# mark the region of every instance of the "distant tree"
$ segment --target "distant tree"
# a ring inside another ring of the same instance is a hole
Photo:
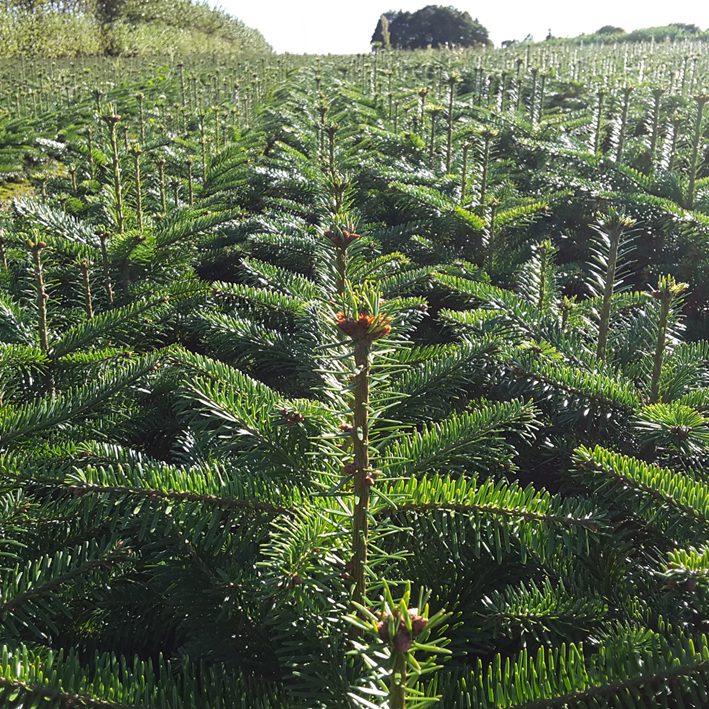
[[[126,0],[97,0],[96,5],[96,14],[99,21],[108,24],[113,23],[124,15],[126,7]]]
[[[629,41],[633,42],[640,41],[676,41],[689,38],[707,38],[707,33],[703,33],[697,25],[680,23],[671,23],[664,26],[643,28],[631,32],[623,37],[623,41]]]
[[[625,30],[619,27],[610,25],[605,25],[596,31],[595,35],[607,35],[624,34]]]
[[[709,30],[703,32],[697,25],[682,23],[671,23],[663,26],[641,28],[628,32],[620,27],[612,25],[603,26],[591,34],[585,34],[563,40],[569,42],[614,43],[619,42],[623,43],[646,42],[673,42],[687,39],[709,41]]]
[[[701,29],[697,25],[693,24],[679,23],[669,23],[668,27],[675,28],[680,32],[691,34],[697,34],[701,33]]]
[[[379,23],[375,32],[375,36],[379,36],[382,38],[376,44],[373,38],[372,45],[375,46],[379,46],[385,49],[391,49],[391,36],[389,26],[390,25],[389,20],[386,14],[382,14],[380,18]]]
[[[408,36],[410,21],[413,13],[402,11],[390,11],[381,15],[371,40],[371,44],[373,48],[384,47],[384,27],[383,20],[386,19],[386,29],[389,34],[390,44],[391,48],[399,49],[403,37]]]
[[[446,46],[463,47],[490,45],[488,30],[469,14],[450,6],[429,5],[413,13],[402,11],[392,11],[385,13],[379,21],[372,37],[371,43],[374,48],[384,46],[384,38],[382,18],[387,18],[391,47],[397,49],[414,49],[430,47],[435,48]]]
[[[45,7],[49,4],[44,0],[15,0],[11,2],[5,3],[8,10],[18,10],[30,13],[38,13],[48,9]]]
[[[70,14],[92,14],[96,8],[96,3],[102,0],[0,0],[0,12],[14,13],[17,12],[26,13],[40,16],[47,13]]]

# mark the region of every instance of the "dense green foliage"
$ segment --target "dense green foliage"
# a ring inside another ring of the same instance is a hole
[[[701,707],[709,694],[709,477],[709,344],[706,339],[709,261],[708,56],[702,43],[587,48],[544,44],[496,52],[380,52],[360,57],[161,62],[110,59],[1,65],[0,152],[0,169],[6,193],[0,224],[0,703],[9,707],[181,708],[492,707]]]
[[[641,28],[627,32],[622,28],[614,26],[605,26],[593,33],[582,35],[571,40],[598,43],[627,42],[647,42],[652,41],[656,42],[690,40],[709,40],[709,31],[703,31],[696,25],[681,23],[673,23],[663,26]]]
[[[428,5],[414,12],[400,11],[391,11],[382,15],[372,37],[371,43],[375,47],[399,49],[413,49],[449,47],[463,48],[490,45],[488,31],[477,20],[473,20],[468,12],[459,10],[451,6]]]
[[[20,56],[59,57],[107,54],[114,55],[186,55],[198,53],[251,53],[268,51],[269,47],[260,33],[225,13],[196,0],[39,0],[4,0],[0,5],[0,54],[5,58]]]

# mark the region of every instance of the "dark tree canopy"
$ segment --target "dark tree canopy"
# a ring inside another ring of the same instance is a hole
[[[625,30],[619,27],[611,25],[605,25],[597,30],[595,34],[600,35],[605,35],[624,34]]]
[[[467,13],[450,6],[429,5],[415,12],[397,11],[386,12],[384,16],[388,21],[391,49],[416,49],[429,47],[436,48],[446,46],[467,47],[491,44],[487,29]],[[385,46],[383,24],[381,18],[370,41],[375,48]]]

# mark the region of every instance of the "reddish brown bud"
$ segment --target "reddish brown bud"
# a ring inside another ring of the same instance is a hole
[[[383,642],[388,643],[390,639],[389,632],[388,621],[384,620],[377,623],[377,630],[380,638]]]
[[[412,645],[412,637],[402,620],[402,622],[393,640],[393,650],[396,652],[405,653],[409,651]]]
[[[337,315],[336,325],[353,340],[358,341],[372,342],[389,334],[391,330],[389,319],[382,315],[375,316],[364,313],[360,313],[356,320],[348,317],[340,311]]]
[[[291,411],[285,408],[280,410],[281,416],[285,419],[287,426],[292,427],[301,423],[305,420],[304,415],[299,412],[295,411]]]
[[[409,611],[411,622],[411,632],[407,627],[405,619],[398,617],[398,611],[395,611],[393,617],[390,613],[380,616],[380,620],[377,624],[377,631],[381,640],[389,645],[394,652],[405,653],[411,649],[413,643],[413,639],[422,633],[428,624],[428,620],[422,616],[417,614],[414,609]],[[389,628],[392,617],[396,627],[396,631],[392,640]]]
[[[335,230],[328,230],[324,232],[324,236],[334,245],[340,249],[345,250],[353,242],[361,238],[359,234],[350,231],[346,229],[339,229]]]
[[[279,587],[288,590],[292,589],[297,586],[303,583],[302,577],[296,573],[292,573],[285,578],[279,583]]]
[[[421,634],[428,624],[428,620],[422,616],[418,615],[414,615],[411,620],[412,626],[412,634],[414,638]]]

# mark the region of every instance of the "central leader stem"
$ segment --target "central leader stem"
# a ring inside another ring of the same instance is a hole
[[[368,440],[369,410],[370,351],[372,343],[365,341],[355,341],[354,355],[357,372],[355,376],[353,413],[354,487],[353,546],[352,575],[355,583],[353,601],[363,605],[366,595],[366,574],[368,535],[368,520],[371,480],[369,465],[369,444]]]

